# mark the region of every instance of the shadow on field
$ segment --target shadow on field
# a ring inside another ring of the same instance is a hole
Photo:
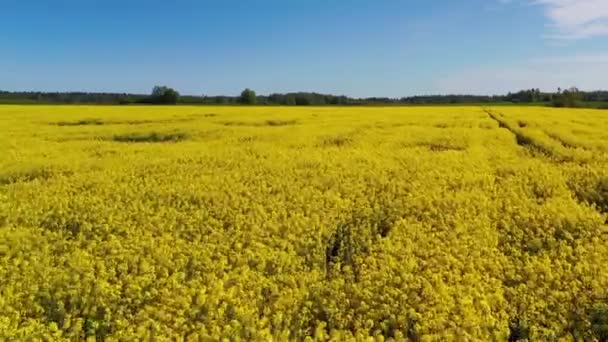
[[[267,120],[259,122],[236,121],[230,121],[221,122],[219,123],[225,126],[247,126],[251,127],[274,126],[289,126],[297,124],[297,120]]]
[[[21,182],[30,182],[38,180],[43,181],[47,180],[51,178],[56,175],[69,175],[73,172],[63,171],[58,171],[48,167],[41,167],[32,167],[20,169],[6,171],[0,173],[0,186],[4,185],[8,185]]]
[[[605,214],[608,214],[608,177],[604,177],[599,179],[591,186],[587,188],[577,188],[571,186],[571,190],[579,201],[587,203],[597,208],[598,211]]]
[[[59,126],[82,126],[97,125],[101,125],[108,124],[106,123],[100,119],[88,118],[90,119],[85,119],[74,121],[62,121],[50,123],[50,125]]]
[[[181,132],[166,133],[152,132],[146,133],[132,133],[117,135],[115,135],[110,139],[117,142],[134,143],[163,143],[178,142],[183,141],[189,139],[189,135],[185,133]]]
[[[351,137],[343,135],[339,135],[341,136],[330,136],[322,138],[319,144],[318,145],[322,147],[346,147],[353,144],[354,140]]]
[[[214,117],[218,115],[213,113],[199,115],[182,118],[167,119],[151,120],[114,120],[116,121],[108,120],[104,120],[96,118],[89,118],[73,121],[66,121],[52,122],[48,125],[64,127],[77,126],[90,126],[113,125],[134,125],[157,124],[165,124],[185,122],[190,122],[195,121],[197,117]]]

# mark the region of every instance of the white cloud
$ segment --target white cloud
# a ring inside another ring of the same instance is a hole
[[[603,54],[583,54],[568,56],[559,56],[540,58],[506,66],[490,66],[474,68],[446,76],[435,84],[438,92],[443,93],[461,94],[465,93],[480,94],[501,94],[522,89],[539,88],[545,91],[554,91],[559,87],[564,88],[575,86],[584,90],[606,89],[605,76],[608,72],[608,53]]]
[[[530,64],[535,65],[547,66],[552,65],[562,66],[579,67],[583,65],[603,65],[608,63],[608,52],[603,54],[581,54],[566,56],[554,56],[539,58],[534,59],[530,60]]]
[[[545,9],[545,14],[551,22],[550,28],[551,32],[547,37],[553,39],[579,39],[590,38],[600,36],[608,36],[608,0],[533,0],[532,4],[543,6]]]

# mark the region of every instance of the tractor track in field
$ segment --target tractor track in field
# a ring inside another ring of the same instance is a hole
[[[556,154],[556,152],[546,146],[520,131],[524,126],[515,127],[507,122],[506,120],[502,119],[495,113],[490,110],[484,109],[484,110],[489,117],[498,123],[500,128],[505,128],[515,135],[518,145],[549,156],[559,160],[565,157],[562,155]],[[548,137],[552,141],[564,148],[570,150],[574,150],[578,149],[587,150],[585,147],[568,141],[556,134],[543,129],[542,128],[542,133]]]
[[[516,138],[517,144],[525,148],[531,152],[533,156],[538,156],[539,153],[546,157],[560,160],[564,156],[556,155],[555,151],[549,149],[534,140],[534,139],[523,134],[513,127],[505,120],[501,118],[495,113],[487,109],[483,109],[490,118],[498,123],[500,128],[503,128],[511,132]],[[597,212],[603,215],[608,214],[608,181],[604,182],[600,181],[589,193],[594,194],[591,196],[582,194],[578,191],[570,186],[566,186],[579,204],[585,204],[594,206]],[[573,145],[547,134],[550,138],[554,140],[562,146],[566,148],[575,149]],[[608,224],[608,218],[607,216],[605,224]]]
[[[500,128],[506,129],[514,135],[516,139],[517,145],[518,145],[528,150],[534,154],[534,152],[539,152],[544,155],[551,157],[555,157],[554,151],[548,149],[544,146],[533,139],[523,134],[511,126],[507,121],[502,119],[497,115],[490,110],[484,109],[486,113],[490,118],[498,123]]]
[[[562,137],[557,134],[550,132],[546,130],[542,130],[547,136],[560,143],[563,147],[573,149],[579,149],[588,150],[588,148],[584,146],[573,143],[566,140]]]

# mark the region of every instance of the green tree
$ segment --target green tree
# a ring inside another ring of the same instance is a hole
[[[171,88],[164,86],[155,86],[152,91],[151,98],[151,103],[166,104],[176,104],[179,99],[179,93],[175,90]]]
[[[256,92],[248,88],[247,88],[241,92],[240,98],[240,102],[243,104],[252,105],[256,104],[257,101]]]
[[[574,87],[569,88],[569,89],[561,91],[561,88],[558,88],[558,93],[553,98],[553,107],[577,107],[582,98],[582,95],[578,88]]]

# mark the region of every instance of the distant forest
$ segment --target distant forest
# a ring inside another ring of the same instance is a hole
[[[572,106],[576,102],[579,106],[604,107],[608,104],[608,91],[596,91],[586,92],[573,88],[564,91],[560,89],[553,93],[542,92],[537,89],[524,90],[504,95],[485,96],[475,95],[430,95],[395,98],[381,97],[357,98],[307,92],[300,92],[280,94],[256,95],[254,91],[247,89],[237,96],[204,96],[180,95],[175,90],[165,87],[155,87],[151,94],[105,93],[73,92],[18,92],[0,91],[0,103],[27,104],[138,104],[167,104],[228,105],[237,104],[317,106],[332,105],[424,105],[504,103],[535,104],[552,104],[558,106]]]

